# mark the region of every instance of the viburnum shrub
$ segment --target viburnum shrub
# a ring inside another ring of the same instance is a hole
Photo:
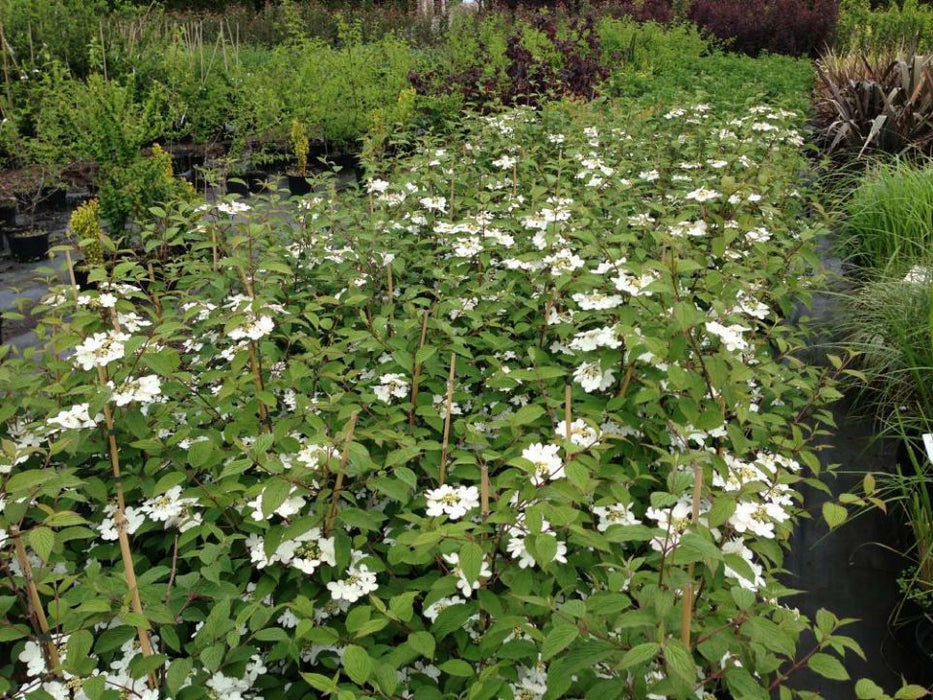
[[[607,105],[567,104],[467,119],[460,141],[425,142],[393,170],[373,170],[364,192],[339,192],[325,181],[304,199],[157,208],[141,239],[182,240],[156,274],[124,257],[94,292],[58,288],[44,301],[39,347],[0,366],[2,444],[0,520],[0,689],[16,697],[410,698],[713,697],[769,698],[800,667],[842,680],[841,654],[862,652],[826,610],[810,621],[783,601],[790,592],[775,579],[800,502],[797,486],[819,464],[812,450],[839,367],[809,367],[796,358],[802,331],[783,321],[818,278],[801,194],[794,190],[802,116],[764,105],[722,115],[701,104],[643,113],[636,120]]]

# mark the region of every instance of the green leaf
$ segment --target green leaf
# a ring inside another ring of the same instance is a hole
[[[883,689],[871,680],[866,678],[862,678],[857,681],[855,685],[855,692],[858,700],[877,700],[885,695]]]
[[[669,640],[664,648],[664,656],[668,673],[691,687],[696,683],[696,665],[692,655],[680,641],[676,640]]]
[[[167,656],[160,654],[154,654],[150,656],[146,656],[142,654],[139,654],[132,659],[129,665],[129,671],[131,676],[135,679],[140,679],[162,667],[167,662]]]
[[[822,510],[823,518],[831,530],[843,523],[847,518],[847,511],[844,507],[828,501],[823,503]]]
[[[528,404],[509,416],[509,421],[512,426],[523,426],[532,423],[545,414],[545,410],[540,406],[536,404]]]
[[[478,581],[483,561],[483,552],[480,546],[472,542],[467,542],[461,548],[459,554],[459,567],[464,576],[471,584]]]
[[[443,672],[451,676],[468,678],[475,675],[475,669],[468,663],[460,659],[451,659],[440,665],[439,669]]]
[[[849,679],[849,675],[839,660],[834,657],[824,653],[817,653],[810,657],[808,664],[810,669],[821,676],[831,680],[843,681]]]
[[[313,688],[323,693],[333,693],[337,691],[337,684],[330,678],[321,674],[313,673],[301,672],[302,678]]]
[[[74,669],[79,668],[82,662],[87,660],[95,639],[89,630],[79,630],[74,632],[69,636],[66,648],[66,664],[69,668]]]
[[[929,691],[918,685],[905,685],[896,692],[894,696],[895,700],[915,700],[929,696]]]
[[[209,440],[202,440],[193,443],[188,450],[187,455],[187,459],[190,465],[195,468],[201,468],[207,464],[214,450],[214,444]]]
[[[734,698],[766,700],[768,700],[769,695],[766,689],[761,686],[745,668],[734,666],[725,671],[726,683]]]
[[[647,642],[636,646],[626,652],[621,661],[618,668],[622,670],[645,663],[655,658],[660,650],[660,646],[654,642]]]
[[[342,664],[345,672],[350,679],[358,685],[363,685],[366,683],[373,671],[374,665],[372,660],[366,651],[362,647],[355,645],[349,645],[346,649],[342,660]]]
[[[41,558],[43,562],[47,562],[55,543],[55,534],[51,529],[44,527],[36,527],[29,531],[29,544],[36,554]]]
[[[416,651],[423,656],[429,659],[433,659],[436,645],[433,635],[426,631],[418,631],[410,634],[408,638],[409,645]]]
[[[389,602],[389,609],[397,618],[403,622],[407,622],[411,620],[414,614],[413,607],[414,600],[418,595],[418,591],[410,591],[391,598]]]
[[[559,623],[549,632],[542,645],[541,650],[543,659],[547,660],[551,658],[568,647],[579,635],[579,629],[576,625],[565,623]]]
[[[174,697],[189,677],[193,666],[193,660],[189,657],[181,657],[173,660],[169,666],[166,675],[166,682],[171,695]]]
[[[281,479],[274,479],[266,483],[263,490],[261,504],[262,514],[268,518],[282,505],[292,490],[291,484]]]

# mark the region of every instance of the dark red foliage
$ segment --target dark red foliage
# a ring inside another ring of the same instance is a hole
[[[571,19],[564,33],[559,31],[552,15],[534,15],[531,20],[534,27],[549,39],[560,58],[557,66],[536,57],[524,44],[519,30],[510,35],[505,53],[508,63],[504,70],[498,70],[493,77],[484,77],[487,57],[481,54],[476,57],[476,64],[461,72],[442,76],[434,72],[409,74],[409,80],[419,94],[436,95],[460,94],[472,107],[482,108],[494,102],[509,105],[538,105],[542,100],[564,96],[573,96],[589,99],[596,98],[598,85],[607,77],[609,69],[602,59],[602,49],[593,17]]]
[[[838,0],[695,0],[692,4],[689,16],[704,32],[728,43],[730,49],[755,56],[763,51],[799,56],[806,55],[815,56],[826,48],[836,23],[838,12]]]

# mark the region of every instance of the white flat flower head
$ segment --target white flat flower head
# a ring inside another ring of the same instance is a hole
[[[315,527],[297,537],[295,541],[297,545],[292,552],[292,556],[289,562],[291,566],[300,570],[306,574],[311,575],[322,563],[331,566],[336,566],[336,557],[333,537],[323,538],[320,528]]]
[[[350,603],[354,603],[364,596],[377,590],[378,586],[375,573],[369,570],[365,564],[353,563],[347,569],[343,579],[327,583],[327,587],[334,601],[344,600]],[[353,558],[357,563],[362,557],[361,552],[355,552]]]
[[[76,364],[85,370],[90,370],[95,367],[105,367],[111,362],[123,358],[125,349],[125,343],[131,338],[128,334],[114,331],[96,333],[86,339],[76,347],[74,359]]]
[[[574,373],[573,378],[587,393],[591,393],[595,391],[603,391],[609,388],[613,384],[615,379],[613,369],[603,371],[598,360],[593,362],[585,362],[578,366]]]
[[[89,416],[89,403],[81,403],[60,412],[55,416],[48,419],[47,423],[52,430],[65,429],[70,429],[74,430],[92,428],[97,427],[98,422],[103,420],[103,415],[99,414],[93,418]]]
[[[558,445],[534,443],[524,449],[521,456],[532,464],[531,480],[534,485],[539,486],[557,478],[565,477],[563,462],[558,453],[560,449]]]
[[[463,486],[453,487],[445,483],[438,488],[426,491],[427,505],[427,516],[436,517],[446,514],[451,520],[458,520],[471,510],[479,506],[479,492],[476,486]]]
[[[596,528],[601,532],[605,532],[611,525],[637,525],[642,522],[635,517],[630,508],[624,504],[620,503],[604,506],[597,506],[593,507],[593,513],[600,519]]]
[[[685,197],[685,199],[692,200],[702,204],[717,198],[721,195],[717,191],[701,187],[688,193]]]
[[[385,403],[391,403],[392,398],[407,398],[410,386],[404,375],[395,373],[382,374],[379,380],[381,384],[374,386],[374,392],[379,400]]]

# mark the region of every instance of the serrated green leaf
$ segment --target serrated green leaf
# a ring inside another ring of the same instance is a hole
[[[659,644],[652,642],[646,642],[638,645],[627,651],[624,655],[618,667],[621,671],[647,662],[655,658],[660,650]]]
[[[838,659],[825,653],[815,653],[808,661],[808,667],[817,674],[831,680],[843,681],[849,679],[849,674]]]
[[[476,582],[479,578],[483,561],[483,552],[480,546],[472,542],[467,542],[461,548],[459,554],[459,567],[464,577],[471,583]]]
[[[542,659],[547,660],[551,658],[568,647],[579,635],[579,629],[576,625],[570,624],[557,624],[548,634],[543,643],[541,649]]]
[[[356,645],[349,645],[346,649],[342,661],[342,665],[347,676],[355,683],[360,686],[365,685],[373,671],[374,665],[372,660],[364,648]]]
[[[410,634],[408,638],[409,645],[416,651],[423,656],[429,659],[433,659],[436,645],[433,635],[426,631],[418,631]]]

